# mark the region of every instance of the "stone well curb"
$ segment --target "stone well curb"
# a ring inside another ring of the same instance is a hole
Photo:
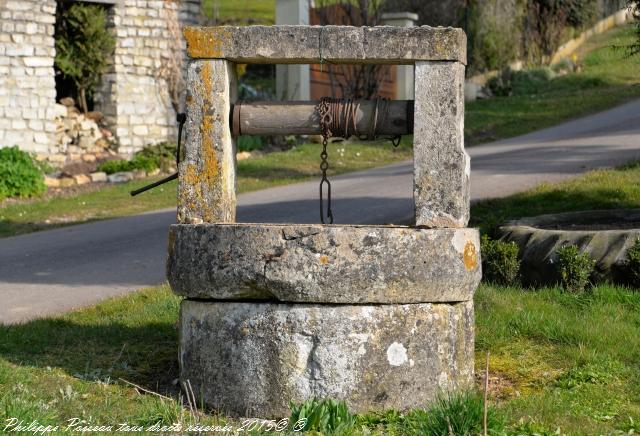
[[[481,277],[479,253],[479,235],[477,229],[427,229],[396,226],[315,225],[299,224],[202,224],[198,225],[172,225],[170,229],[167,273],[172,289],[176,294],[196,299],[250,299],[289,302],[344,303],[348,304],[454,302],[471,300]]]

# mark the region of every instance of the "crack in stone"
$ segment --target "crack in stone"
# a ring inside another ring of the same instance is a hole
[[[288,235],[285,232],[285,230],[282,230],[282,238],[287,241],[294,241],[296,240],[314,236],[320,234],[320,232],[316,232],[307,234],[302,234],[294,236]]]

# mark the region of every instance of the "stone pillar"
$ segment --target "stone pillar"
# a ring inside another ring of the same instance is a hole
[[[453,61],[419,61],[415,66],[414,159],[414,196],[416,225],[434,228],[445,227],[465,228],[469,219],[469,211],[470,189],[469,185],[470,167],[470,160],[464,149],[464,83],[465,67],[462,63]]]
[[[120,146],[118,151],[123,154],[131,154],[147,145],[169,140],[176,141],[176,113],[169,85],[176,62],[182,61],[184,46],[180,26],[193,24],[197,19],[200,0],[184,0],[179,2],[155,0],[144,1],[130,0],[120,0],[111,7],[110,16],[116,38],[113,67],[103,76],[100,90],[96,94],[96,109],[105,114],[105,120],[114,131]]]
[[[293,65],[276,65],[276,98],[284,100],[310,100],[310,67],[306,64],[295,64]],[[309,25],[309,0],[277,0],[276,5],[276,25]]]
[[[194,60],[189,64],[187,74],[187,116],[184,160],[180,163],[178,191],[178,222],[191,224],[225,222],[234,222],[236,214],[236,152],[235,141],[232,137],[229,123],[231,103],[235,101],[237,89],[234,64],[224,60]]]
[[[401,100],[414,100],[414,65],[396,65],[396,99]],[[386,13],[381,15],[381,20],[384,25],[403,27],[414,27],[418,19],[418,15],[410,12],[400,12],[396,13]]]
[[[17,145],[24,150],[44,155],[58,152],[55,148],[55,127],[54,119],[57,113],[54,67],[54,32],[56,0],[0,0],[0,147]]]

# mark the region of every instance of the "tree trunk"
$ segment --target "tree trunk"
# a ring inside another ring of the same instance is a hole
[[[84,114],[86,115],[88,112],[88,108],[86,98],[85,90],[84,88],[80,88],[79,90],[80,104]]]

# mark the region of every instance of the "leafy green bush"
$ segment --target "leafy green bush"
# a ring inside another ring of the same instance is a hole
[[[166,172],[170,168],[175,168],[175,156],[177,149],[177,145],[169,142],[163,142],[155,145],[149,145],[134,154],[134,157],[130,160],[115,160],[104,162],[98,166],[98,171],[102,171],[108,174],[112,174],[118,172],[139,170],[152,171],[158,168]]]
[[[481,239],[481,253],[483,273],[483,278],[489,282],[505,285],[513,285],[517,283],[520,267],[520,261],[518,257],[519,251],[518,245],[514,242],[506,242],[498,240],[492,240],[487,235],[483,235]]]
[[[634,243],[627,251],[626,256],[625,267],[627,273],[627,277],[629,284],[636,288],[640,288],[640,237]]]
[[[97,166],[98,171],[102,171],[108,174],[113,174],[113,173],[139,170],[143,170],[148,172],[158,168],[157,164],[153,158],[143,156],[135,155],[133,159],[129,160],[113,160],[104,162]]]
[[[44,176],[42,171],[31,155],[23,151],[19,150],[17,146],[0,149],[0,200],[9,197],[29,197],[42,194],[46,189],[44,182]]]
[[[562,286],[565,291],[576,293],[582,292],[586,289],[590,282],[590,278],[595,266],[595,261],[591,259],[588,253],[582,252],[576,245],[566,245],[556,250],[557,262],[557,266]]]
[[[355,416],[349,412],[346,403],[342,402],[337,402],[330,399],[322,400],[314,398],[299,405],[290,404],[291,413],[290,424],[293,427],[299,420],[306,419],[306,423],[303,428],[298,428],[297,430],[306,432],[315,431],[324,434],[343,434],[354,427],[356,420]]]
[[[438,436],[461,435],[478,435],[483,433],[484,402],[482,397],[475,392],[466,392],[445,396],[440,396],[432,406],[424,412],[424,417],[421,421],[419,434]],[[489,434],[501,434],[505,426],[503,418],[492,408],[488,408],[487,421],[487,429]]]
[[[492,94],[499,96],[522,95],[531,95],[538,94],[545,91],[549,81],[553,79],[555,75],[554,71],[550,68],[537,68],[518,71],[515,71],[508,68],[503,70],[500,74],[490,79],[487,83],[487,87],[491,90]]]
[[[240,152],[257,150],[262,148],[265,146],[266,142],[264,138],[260,136],[239,136],[236,142],[237,150]]]

